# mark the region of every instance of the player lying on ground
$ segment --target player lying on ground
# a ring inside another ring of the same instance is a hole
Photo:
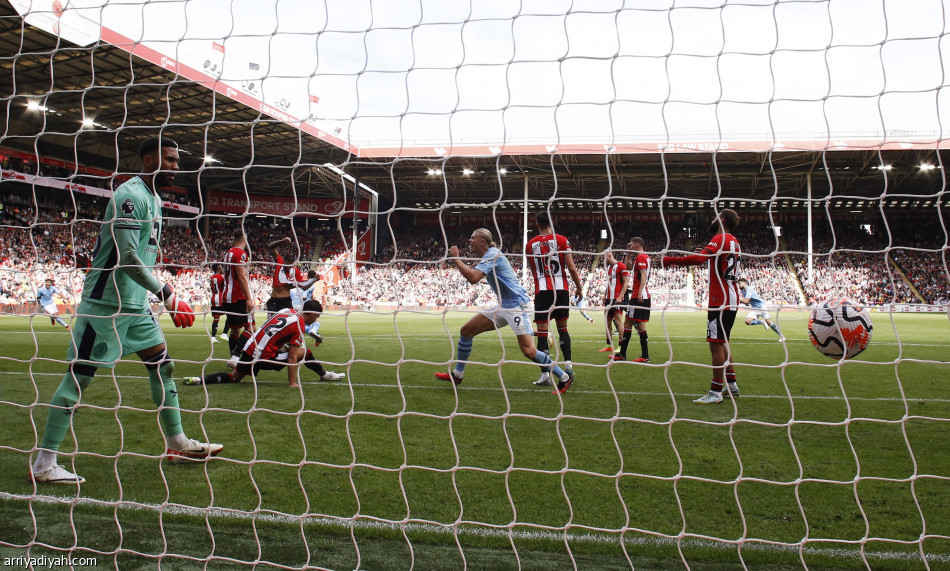
[[[191,327],[195,319],[192,308],[176,296],[170,285],[160,283],[151,272],[159,252],[162,221],[161,200],[156,188],[170,186],[178,169],[178,145],[172,139],[153,137],[143,142],[138,153],[143,165],[142,173],[119,186],[108,203],[72,331],[72,339],[68,351],[69,368],[52,398],[40,449],[32,466],[31,477],[37,483],[64,484],[83,484],[85,479],[56,463],[57,452],[74,419],[77,404],[99,368],[112,369],[121,357],[135,352],[146,366],[152,398],[159,409],[158,414],[167,444],[166,456],[171,462],[186,458],[203,459],[218,454],[224,447],[220,444],[199,442],[185,436],[181,421],[177,387],[173,377],[174,363],[168,355],[162,330],[151,311],[148,299],[149,291],[158,296],[171,314],[176,327]]]
[[[450,381],[457,385],[462,383],[465,367],[472,350],[473,338],[481,333],[494,330],[505,324],[511,327],[517,336],[520,348],[525,356],[540,365],[550,368],[550,372],[558,379],[557,393],[565,393],[574,381],[573,371],[565,371],[552,362],[548,354],[536,349],[530,319],[533,308],[526,291],[519,281],[506,257],[498,250],[488,229],[480,228],[473,232],[469,242],[472,253],[481,258],[475,268],[471,268],[461,259],[458,247],[452,245],[449,254],[460,273],[472,284],[476,284],[484,277],[499,300],[499,304],[474,316],[461,328],[455,368],[448,373],[436,373],[435,378],[444,381]]]
[[[306,326],[318,321],[323,309],[319,301],[311,300],[305,303],[301,313],[291,309],[281,310],[269,319],[254,333],[245,332],[241,338],[243,342],[241,351],[232,362],[234,366],[233,373],[215,373],[200,377],[187,377],[182,380],[187,385],[192,385],[240,382],[249,374],[255,377],[262,370],[281,370],[287,367],[289,387],[299,387],[298,370],[301,364],[316,373],[322,381],[335,381],[345,378],[345,374],[326,371],[306,347],[305,336]]]

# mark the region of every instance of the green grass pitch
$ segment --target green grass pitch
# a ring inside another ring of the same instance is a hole
[[[95,556],[100,564],[124,568],[245,569],[249,561],[286,568],[377,569],[564,569],[684,569],[908,569],[950,569],[950,367],[950,322],[945,314],[914,315],[874,313],[874,339],[859,361],[839,364],[817,354],[806,338],[806,312],[782,311],[778,318],[789,342],[762,328],[736,324],[732,340],[742,398],[711,407],[691,403],[708,388],[710,373],[703,312],[654,312],[649,328],[652,364],[604,363],[602,324],[571,317],[576,384],[563,398],[531,385],[539,371],[522,357],[510,330],[478,336],[463,385],[456,389],[432,378],[453,357],[459,328],[468,315],[402,311],[396,314],[324,314],[321,332],[327,341],[314,352],[330,369],[347,373],[346,382],[318,382],[310,371],[301,370],[302,389],[289,389],[285,372],[263,372],[256,383],[179,388],[186,434],[226,445],[220,458],[177,466],[162,462],[163,442],[142,366],[134,359],[96,377],[76,415],[75,438],[67,435],[60,460],[88,479],[83,488],[32,486],[25,476],[48,412],[46,406],[62,375],[69,334],[43,317],[0,317],[0,557],[58,555],[76,545],[75,556]],[[178,378],[223,370],[227,344],[210,344],[205,316],[192,329],[178,330],[162,319]]]

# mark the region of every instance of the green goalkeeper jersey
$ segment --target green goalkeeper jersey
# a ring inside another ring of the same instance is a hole
[[[117,188],[106,209],[90,268],[87,274],[82,294],[82,300],[116,307],[119,311],[130,310],[139,310],[149,305],[149,291],[156,291],[161,286],[151,272],[158,256],[161,230],[161,198],[151,191],[141,178],[134,177]]]

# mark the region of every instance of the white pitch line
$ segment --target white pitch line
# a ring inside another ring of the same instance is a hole
[[[418,334],[394,335],[390,334],[356,335],[355,340],[449,340],[446,335]],[[875,341],[874,345],[893,347],[936,347],[950,350],[950,343],[899,343],[895,341]],[[744,338],[731,339],[731,345],[770,345],[781,348],[775,337]],[[688,336],[665,336],[661,339],[672,341],[677,345],[709,345],[699,334]],[[602,344],[603,334],[585,334],[571,333],[572,340],[598,345]],[[191,337],[202,337],[207,339],[207,335],[194,333],[174,332],[174,338]],[[33,334],[39,336],[52,335],[67,335],[62,331],[37,331]],[[786,344],[804,344],[810,346],[808,339],[787,339]],[[342,337],[331,338],[337,339],[348,345],[350,343]],[[489,334],[482,334],[483,338],[491,337],[497,341],[497,337]],[[452,347],[457,341],[457,336],[453,335],[451,342]],[[514,341],[509,335],[503,334],[504,339]]]
[[[564,533],[543,530],[539,531],[507,530],[485,527],[475,527],[471,524],[461,525],[440,525],[416,523],[391,523],[372,520],[331,518],[318,516],[296,516],[254,513],[234,510],[123,502],[114,502],[71,496],[25,496],[0,492],[0,498],[9,501],[29,501],[38,503],[83,505],[88,504],[100,507],[104,504],[131,511],[150,511],[203,518],[214,518],[258,521],[282,524],[314,524],[343,529],[383,529],[396,531],[425,532],[448,536],[475,536],[506,539],[564,541]],[[704,539],[661,536],[640,537],[637,531],[629,529],[628,533],[639,536],[621,538],[626,545],[650,547],[674,547],[680,544],[688,547],[724,550],[734,550],[738,548],[732,540],[719,542]],[[816,548],[807,546],[800,549],[804,554],[839,558],[843,557],[859,559],[861,552],[857,545],[853,549],[837,548]],[[743,543],[742,550],[781,553],[799,553],[799,545],[779,545],[762,543],[750,539]],[[616,535],[600,534],[585,532],[568,536],[568,541],[577,543],[616,544],[620,538]],[[920,561],[919,553],[874,551],[863,551],[866,558],[896,561]],[[950,563],[950,555],[927,553],[927,562]],[[811,538],[815,542],[828,542],[820,538]]]
[[[411,384],[364,383],[345,381],[300,381],[300,384],[328,387],[350,387],[396,389],[441,390],[450,390],[447,384],[435,381],[431,384],[417,385]],[[799,395],[793,395],[794,400],[864,401],[879,402],[938,403],[950,403],[950,398],[914,398],[878,397]],[[671,396],[668,391],[651,391],[601,390],[583,389],[574,384],[568,394],[643,396]],[[547,394],[550,388],[525,388],[506,386],[506,392]],[[788,400],[788,395],[756,395],[742,392],[741,400],[766,399]],[[480,391],[487,392],[500,390],[499,386],[474,386],[464,384],[455,388],[460,391]],[[286,380],[257,379],[257,384],[281,386],[287,386]],[[115,375],[116,379],[147,380],[147,377],[134,375]],[[48,373],[34,372],[31,376],[61,377],[61,373]],[[0,371],[0,375],[26,376],[29,374],[6,371]],[[673,395],[694,398],[694,393]],[[200,390],[195,387],[181,390]]]

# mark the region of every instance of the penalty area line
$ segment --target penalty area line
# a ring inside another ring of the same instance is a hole
[[[446,383],[434,381],[430,384],[397,384],[353,382],[348,379],[341,381],[311,381],[301,380],[299,384],[326,387],[347,387],[424,390],[447,390]],[[950,403],[950,398],[913,398],[841,396],[831,395],[793,395],[793,400],[894,402],[925,403]],[[645,391],[584,389],[575,385],[567,394],[606,395],[639,396],[671,396],[668,391]],[[550,387],[533,388],[505,386],[506,392],[527,393],[550,393]],[[500,390],[500,386],[476,386],[463,384],[455,388],[460,391],[470,391],[487,392]],[[743,392],[741,400],[770,399],[788,400],[788,396],[775,394],[756,395]],[[287,380],[256,379],[256,383],[264,385],[287,386]],[[115,379],[148,380],[146,376],[128,375],[115,375]],[[33,372],[32,376],[61,377],[59,373],[47,373]],[[23,376],[20,372],[0,371],[0,375],[8,375]],[[675,393],[674,396],[695,397],[693,393]],[[222,383],[221,387],[238,383]],[[180,381],[182,377],[177,377],[175,381]],[[241,382],[245,385],[251,381]]]

